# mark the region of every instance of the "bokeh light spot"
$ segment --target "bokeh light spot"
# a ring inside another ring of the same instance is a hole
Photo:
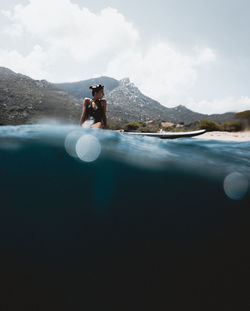
[[[66,136],[64,144],[66,150],[69,155],[73,157],[78,158],[78,156],[76,152],[76,144],[78,140],[83,134],[83,132],[79,130],[74,130],[76,131],[72,131]]]
[[[223,184],[226,195],[230,198],[234,200],[239,200],[243,199],[248,190],[249,183],[248,182],[247,178],[242,174],[237,172],[233,172],[226,176],[226,177],[224,180],[224,184]]]
[[[76,144],[76,151],[77,155],[82,161],[89,162],[95,161],[98,158],[101,151],[101,145],[99,141],[95,136],[88,134],[81,136],[78,140]]]

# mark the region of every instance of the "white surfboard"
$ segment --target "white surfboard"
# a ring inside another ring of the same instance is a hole
[[[188,137],[192,137],[200,135],[205,133],[207,131],[204,129],[202,130],[187,132],[165,132],[153,133],[135,132],[122,132],[125,134],[133,135],[148,136],[157,137],[163,139],[171,139]]]

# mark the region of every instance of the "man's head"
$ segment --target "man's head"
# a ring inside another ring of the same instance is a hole
[[[91,89],[92,89],[92,96],[93,96],[98,99],[101,99],[104,95],[104,86],[103,86],[100,84],[96,85],[92,85],[88,88]]]

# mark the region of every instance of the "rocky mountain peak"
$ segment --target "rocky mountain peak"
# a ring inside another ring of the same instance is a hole
[[[183,105],[179,105],[173,108],[173,109],[177,111],[190,111],[190,109],[189,109]]]
[[[120,80],[119,83],[118,87],[114,89],[111,93],[114,94],[118,92],[120,93],[121,92],[126,96],[131,99],[133,98],[137,98],[137,97],[142,95],[142,94],[137,86],[133,83],[132,83],[128,77],[125,78]]]
[[[119,81],[119,84],[122,86],[127,86],[131,83],[129,78],[127,77],[124,78]]]

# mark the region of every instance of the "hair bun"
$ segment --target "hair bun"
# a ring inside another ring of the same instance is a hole
[[[98,84],[96,85],[92,85],[88,88],[91,89],[99,89],[100,87],[100,89],[104,87],[105,86],[100,85],[102,84]]]

